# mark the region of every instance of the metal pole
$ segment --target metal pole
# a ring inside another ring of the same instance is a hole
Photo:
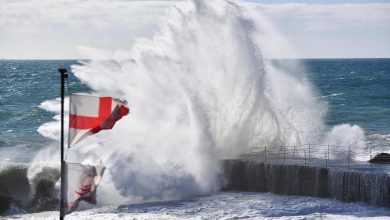
[[[310,150],[311,147],[309,143],[308,159],[308,163],[310,163],[310,152],[311,148]]]
[[[64,151],[64,103],[65,83],[65,79],[68,77],[67,70],[63,68],[58,69],[61,75],[61,186],[60,205],[60,220],[64,220],[64,210],[63,197],[65,194],[65,188],[63,187],[65,184],[64,174],[65,170]]]
[[[266,153],[267,153],[266,150],[266,145],[265,147],[265,152],[264,156],[265,160],[264,158],[264,163],[266,163],[267,156]]]

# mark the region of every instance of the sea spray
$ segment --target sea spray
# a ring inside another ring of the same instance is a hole
[[[168,199],[185,197],[192,194],[204,194],[218,189],[218,161],[225,157],[234,157],[248,150],[248,146],[267,144],[297,144],[308,141],[317,135],[315,131],[321,126],[314,99],[309,87],[293,77],[270,67],[268,73],[261,54],[261,48],[256,43],[256,37],[261,34],[256,22],[247,17],[238,5],[223,1],[212,2],[196,1],[190,9],[175,8],[171,17],[167,18],[161,29],[161,34],[152,40],[144,40],[135,45],[128,55],[128,59],[98,60],[85,63],[72,69],[76,76],[91,87],[96,93],[123,97],[128,100],[132,113],[118,127],[108,134],[98,135],[95,139],[103,139],[98,147],[82,152],[86,154],[95,153],[100,160],[109,167],[116,187],[124,196],[140,196],[153,199],[158,198]]]
[[[317,141],[323,133],[323,124],[322,120],[323,104],[318,101],[314,92],[304,75],[293,75],[274,65],[262,57],[262,48],[270,49],[260,43],[268,29],[263,23],[251,18],[251,14],[237,4],[229,1],[196,1],[175,8],[162,23],[161,32],[152,39],[143,39],[134,44],[131,51],[110,54],[91,50],[86,53],[99,53],[96,60],[83,61],[81,65],[72,65],[72,71],[84,83],[92,88],[93,94],[123,98],[128,101],[131,113],[117,124],[113,130],[102,132],[83,141],[77,146],[67,150],[67,160],[86,163],[103,164],[108,167],[99,192],[98,202],[118,203],[127,200],[160,200],[185,198],[194,195],[206,194],[219,189],[219,161],[225,158],[232,158],[249,151],[251,146],[277,145],[296,145]],[[39,128],[40,132],[47,137],[57,138],[55,124],[46,124]],[[49,106],[42,104],[41,107],[50,110]],[[57,152],[53,147],[50,151]]]
[[[363,130],[359,126],[355,125],[352,126],[348,124],[341,124],[343,125],[338,125],[332,128],[332,130],[326,133],[322,141],[324,143],[337,147],[337,150],[332,152],[331,159],[340,159],[345,156],[339,153],[342,152],[358,152],[366,148],[366,139]],[[363,161],[367,161],[369,155],[364,155],[362,156],[358,155],[354,155],[351,159]]]

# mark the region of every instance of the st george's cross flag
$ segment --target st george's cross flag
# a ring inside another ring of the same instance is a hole
[[[77,163],[65,163],[64,176],[65,179],[64,184],[64,194],[61,199],[62,209],[64,215],[68,214],[74,211],[79,205],[80,201],[84,201],[91,204],[96,204],[96,193],[97,187],[100,182],[105,169],[105,167],[101,166],[95,166],[85,165]]]
[[[126,102],[110,97],[99,97],[87,95],[75,94],[71,94],[70,97],[69,129],[69,135],[68,146],[70,147],[74,145],[84,138],[92,134],[98,133],[100,131],[106,129],[111,129],[117,121],[121,119],[124,116],[128,114],[129,110],[130,109],[126,106]]]

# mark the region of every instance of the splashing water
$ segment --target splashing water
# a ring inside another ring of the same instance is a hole
[[[100,59],[93,60],[71,67],[76,76],[93,89],[95,94],[123,98],[128,101],[132,113],[117,123],[113,130],[102,132],[82,142],[77,146],[69,150],[68,161],[100,163],[108,167],[101,189],[106,203],[109,197],[117,203],[121,199],[125,200],[174,199],[209,193],[219,189],[220,161],[225,158],[233,158],[248,151],[251,146],[276,145],[296,145],[318,141],[324,130],[322,119],[324,111],[324,104],[315,99],[315,93],[304,76],[295,76],[287,73],[262,57],[263,50],[270,51],[269,47],[262,45],[265,33],[269,34],[269,29],[261,20],[253,19],[251,13],[237,4],[229,1],[205,1],[201,0],[174,8],[170,16],[162,22],[160,34],[151,40],[143,39],[137,42],[130,51],[111,55],[97,54]],[[58,137],[58,128],[51,128],[54,124],[44,124],[39,131],[46,136]]]

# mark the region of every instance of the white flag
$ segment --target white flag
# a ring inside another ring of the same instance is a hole
[[[100,166],[96,166],[84,165],[77,163],[65,163],[65,168],[63,176],[64,180],[64,192],[62,200],[62,206],[64,215],[68,214],[75,210],[78,206],[80,201],[85,201],[92,204],[96,204],[96,190],[99,183],[106,167]]]
[[[129,110],[127,106],[125,101],[121,101],[117,99],[110,97],[99,97],[86,95],[76,94],[71,94],[70,99],[69,131],[69,140],[68,145],[69,147],[74,145],[82,139],[87,136],[97,133],[102,130],[107,129],[111,129],[117,121],[121,119],[124,116],[128,114]]]

